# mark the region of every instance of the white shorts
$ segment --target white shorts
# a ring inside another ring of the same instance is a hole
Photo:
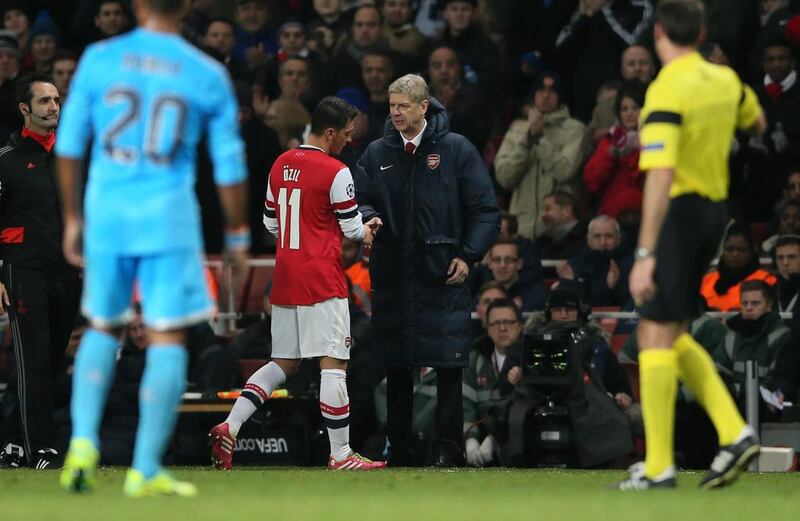
[[[342,360],[349,360],[352,341],[350,334],[350,321],[348,300],[343,298],[333,298],[308,306],[285,306],[273,305],[271,326],[272,342],[271,358],[287,359],[314,358],[325,356]]]

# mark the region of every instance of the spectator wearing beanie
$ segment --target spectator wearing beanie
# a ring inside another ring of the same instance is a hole
[[[567,106],[563,104],[560,77],[552,72],[544,72],[537,78],[528,102],[525,107],[526,118],[517,120],[512,123],[503,140],[494,162],[497,182],[504,188],[513,191],[509,211],[519,217],[519,235],[532,240],[544,234],[547,228],[539,215],[542,201],[547,195],[557,191],[575,192],[579,179],[579,169],[584,157],[586,134],[584,125],[571,117]]]
[[[41,11],[31,27],[29,37],[30,41],[31,53],[34,59],[33,68],[36,72],[51,73],[54,59],[57,53],[61,40],[61,35],[59,30],[55,23],[47,11]]]

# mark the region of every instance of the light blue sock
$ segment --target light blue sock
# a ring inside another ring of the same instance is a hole
[[[99,449],[99,430],[102,419],[108,391],[114,377],[118,344],[117,339],[107,333],[94,329],[89,329],[83,336],[75,358],[73,377],[73,385],[70,410],[72,421],[72,438],[88,438],[95,447]]]
[[[163,454],[172,435],[177,417],[177,411],[186,383],[188,356],[183,346],[174,344],[149,345],[146,355],[146,364],[139,392],[140,406],[140,414],[133,459],[133,468],[143,473],[148,479],[154,476],[161,467]]]

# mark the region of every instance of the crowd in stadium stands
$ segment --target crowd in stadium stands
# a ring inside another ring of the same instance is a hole
[[[624,367],[636,361],[635,338],[627,321],[604,324],[588,318],[589,309],[635,310],[627,285],[637,238],[644,178],[638,167],[638,125],[647,87],[660,70],[652,48],[652,17],[657,0],[380,0],[195,0],[184,27],[184,37],[226,66],[235,85],[241,131],[247,147],[253,256],[274,253],[274,240],[261,224],[266,178],[272,162],[282,151],[301,145],[317,101],[336,94],[360,110],[352,142],[340,157],[353,171],[370,142],[381,138],[387,125],[389,83],[408,72],[420,72],[449,119],[449,129],[473,142],[492,177],[503,216],[500,237],[483,260],[471,267],[468,281],[479,317],[463,386],[466,457],[470,465],[525,464],[514,429],[525,427],[509,414],[515,400],[531,404],[520,368],[524,335],[560,330],[559,321],[582,327],[591,339],[581,358],[583,391],[569,400],[590,405],[605,416],[571,420],[580,446],[580,432],[600,424],[611,430],[608,447],[582,447],[580,465],[597,467],[631,452],[642,431],[636,379],[628,379]],[[701,51],[708,61],[732,66],[757,93],[770,126],[763,137],[731,136],[730,225],[717,264],[703,279],[702,292],[709,310],[740,312],[725,323],[702,316],[692,323],[691,332],[710,351],[741,404],[744,360],[758,360],[762,386],[796,400],[800,373],[800,321],[782,321],[778,311],[798,315],[800,288],[800,98],[795,56],[800,52],[800,0],[705,0],[709,30]],[[17,78],[30,70],[51,73],[64,101],[81,52],[87,45],[131,30],[133,19],[129,0],[3,0],[0,5],[0,145],[22,124],[13,89]],[[354,447],[378,457],[383,449],[386,416],[384,376],[371,357],[371,346],[384,341],[370,332],[371,296],[368,251],[345,239],[341,259],[351,287],[354,345],[350,374]],[[203,393],[242,385],[236,359],[270,357],[269,278],[253,291],[263,298],[266,319],[244,321],[233,340],[202,330],[191,341],[193,383]],[[128,459],[137,407],[128,386],[141,375],[141,323],[133,322],[124,346],[104,428],[104,460],[117,463]],[[197,189],[203,218],[206,253],[222,252],[222,213],[205,154],[201,150]],[[422,443],[434,436],[435,371],[414,370],[414,432]],[[679,432],[676,443],[686,465],[704,467],[714,452],[714,440],[684,439]],[[711,425],[684,392],[677,425]],[[316,375],[301,375],[287,385],[298,394],[315,392]],[[766,417],[779,418],[779,412],[761,402]],[[13,411],[13,397],[6,393],[3,412]],[[526,321],[521,312],[543,312]],[[424,443],[417,462],[425,465]],[[602,408],[604,394],[613,407]]]

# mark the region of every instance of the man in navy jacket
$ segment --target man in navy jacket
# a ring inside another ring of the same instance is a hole
[[[430,98],[427,85],[419,75],[405,75],[389,86],[390,117],[386,123],[383,138],[371,143],[359,161],[355,177],[357,201],[364,220],[379,214],[384,224],[373,245],[370,263],[372,285],[373,335],[376,355],[387,370],[388,439],[390,464],[403,466],[414,462],[412,430],[412,367],[435,367],[437,372],[436,448],[433,465],[449,467],[463,464],[463,414],[461,392],[461,372],[468,362],[472,300],[465,281],[471,267],[481,260],[499,233],[500,216],[490,178],[475,147],[463,136],[449,132],[447,112],[437,100]]]

